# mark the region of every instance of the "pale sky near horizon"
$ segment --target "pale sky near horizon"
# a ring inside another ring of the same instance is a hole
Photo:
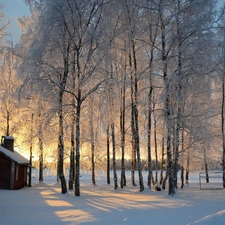
[[[19,40],[20,36],[20,30],[18,25],[17,24],[16,19],[21,17],[25,15],[25,16],[30,14],[29,8],[24,2],[24,0],[0,0],[0,4],[5,3],[4,10],[5,15],[10,19],[13,19],[11,26],[8,30],[9,33],[12,34],[12,39],[15,45]],[[220,6],[222,6],[222,4],[225,4],[225,0],[218,0]],[[9,41],[11,39],[10,37]]]

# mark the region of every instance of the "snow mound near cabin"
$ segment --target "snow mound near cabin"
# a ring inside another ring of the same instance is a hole
[[[193,224],[202,225],[224,225],[225,223],[225,210],[221,210],[223,211],[220,211],[214,214],[210,215],[208,215],[192,223],[186,225],[195,225]]]

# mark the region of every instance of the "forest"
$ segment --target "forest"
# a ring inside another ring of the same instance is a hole
[[[61,185],[61,192],[65,194],[68,190],[74,190],[75,196],[80,196],[80,170],[92,170],[92,184],[96,184],[96,171],[103,170],[107,172],[106,183],[110,184],[110,170],[113,170],[113,181],[114,189],[126,186],[126,172],[131,173],[131,183],[142,191],[147,187],[151,189],[156,185],[165,189],[167,184],[169,195],[175,195],[179,178],[181,181],[181,189],[188,182],[190,170],[204,170],[207,175],[208,170],[217,169],[223,171],[223,187],[225,188],[225,22],[223,8],[218,8],[216,0],[33,0],[24,0],[30,7],[31,15],[22,17],[17,21],[21,30],[20,42],[5,41],[7,35],[6,28],[11,24],[4,14],[4,4],[0,4],[0,80],[1,84],[0,95],[0,123],[1,135],[11,136],[15,137],[15,145],[18,151],[30,158],[31,164],[39,170],[39,181],[44,181],[43,170],[47,168],[57,171],[57,178]],[[148,171],[148,180],[143,180],[142,170]],[[69,181],[65,177],[65,169],[69,170]],[[182,177],[177,177],[180,169]]]

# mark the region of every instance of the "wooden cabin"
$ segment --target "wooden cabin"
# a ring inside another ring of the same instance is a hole
[[[29,160],[24,157],[20,154],[18,152],[14,151],[14,138],[11,136],[2,136],[1,144],[0,149],[0,189],[6,189],[15,190],[20,189],[27,185],[27,169],[29,165]]]

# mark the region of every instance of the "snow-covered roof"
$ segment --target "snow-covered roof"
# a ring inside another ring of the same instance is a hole
[[[13,139],[14,141],[14,137],[12,136],[3,136],[7,139]]]
[[[29,164],[29,160],[27,159],[17,152],[16,151],[12,152],[9,150],[1,146],[0,147],[0,153],[2,153],[9,158],[14,161],[20,164]]]

